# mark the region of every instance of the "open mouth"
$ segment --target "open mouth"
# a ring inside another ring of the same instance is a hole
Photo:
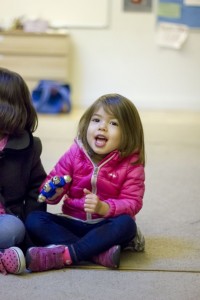
[[[95,144],[97,147],[101,147],[105,146],[106,142],[107,142],[107,138],[106,138],[103,136],[99,135],[95,137]]]

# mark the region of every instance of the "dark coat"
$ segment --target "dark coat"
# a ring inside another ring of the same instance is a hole
[[[24,133],[17,137],[10,137],[5,148],[0,153],[0,200],[7,212],[15,215],[24,221],[29,212],[36,210],[46,210],[46,204],[37,202],[38,192],[39,187],[46,177],[46,173],[42,165],[40,157],[42,150],[42,145],[40,139],[25,131]]]

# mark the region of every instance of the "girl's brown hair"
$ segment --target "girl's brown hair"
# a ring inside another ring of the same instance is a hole
[[[134,104],[128,99],[118,94],[106,94],[97,99],[86,111],[82,116],[79,122],[78,129],[78,135],[86,149],[90,150],[87,140],[87,130],[91,119],[94,113],[101,107],[108,113],[113,114],[118,121],[122,132],[122,137],[120,150],[122,157],[126,157],[134,152],[139,152],[139,160],[135,163],[140,163],[145,165],[145,154],[144,137],[143,128],[139,114]]]
[[[0,135],[18,135],[24,130],[31,132],[35,131],[38,125],[38,119],[37,114],[32,104],[31,96],[28,88],[25,82],[21,76],[15,72],[2,68],[0,68]]]

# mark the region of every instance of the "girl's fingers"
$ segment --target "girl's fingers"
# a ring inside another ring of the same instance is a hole
[[[83,191],[84,193],[84,194],[88,195],[86,194],[92,194],[90,193],[92,192],[87,189],[85,187]]]

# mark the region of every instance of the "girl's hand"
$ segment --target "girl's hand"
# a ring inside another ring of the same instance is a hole
[[[62,187],[58,187],[57,189],[56,187],[55,193],[52,197],[48,198],[48,200],[53,201],[54,200],[63,193],[64,189]]]
[[[56,188],[55,190],[51,191],[49,188],[50,185],[48,184],[52,181],[47,181],[45,185],[45,189],[44,186],[41,192],[38,197],[38,202],[45,202],[46,200],[51,201],[55,200],[55,199],[63,193],[64,189],[61,187]]]
[[[106,215],[109,209],[109,205],[106,203],[100,200],[98,196],[94,194],[90,191],[87,189],[82,190],[84,191],[85,196],[84,211],[87,213],[96,213],[100,215]]]

